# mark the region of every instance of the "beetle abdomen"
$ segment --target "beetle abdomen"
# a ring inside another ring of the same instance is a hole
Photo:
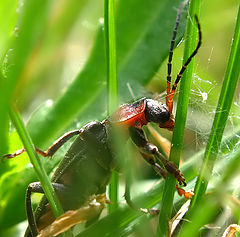
[[[53,175],[52,182],[62,184],[67,188],[68,192],[57,193],[64,210],[64,211],[77,209],[87,202],[92,195],[106,193],[106,187],[110,180],[112,171],[111,163],[113,159],[112,154],[109,148],[107,131],[106,125],[98,122],[91,122],[84,127],[82,133],[74,141]],[[36,222],[40,224],[42,228],[48,226],[54,219],[48,203],[41,200],[41,202],[36,213]]]

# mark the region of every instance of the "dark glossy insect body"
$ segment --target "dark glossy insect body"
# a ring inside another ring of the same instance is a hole
[[[160,127],[170,120],[170,114],[166,106],[154,100],[143,98],[131,104],[126,104],[122,106],[110,117],[102,122],[90,122],[83,128],[79,130],[78,135],[55,172],[52,179],[53,186],[58,196],[65,211],[70,210],[74,210],[80,207],[89,200],[92,195],[102,194],[106,192],[106,187],[111,179],[112,170],[116,169],[118,165],[112,142],[112,128],[119,127],[124,127],[129,130],[129,134],[134,142],[140,149],[142,154],[150,157],[150,158],[143,157],[161,174],[164,172],[156,162],[154,157],[151,157],[155,153],[159,155],[156,147],[147,141],[141,128],[149,122],[154,122],[158,123]],[[36,220],[39,231],[46,227],[55,219],[46,201],[44,199],[36,211]],[[167,163],[174,171],[170,173],[176,176],[180,183],[184,183],[184,179],[175,165]],[[31,192],[42,192],[41,187],[39,183],[35,183],[31,185]],[[56,151],[59,147],[53,146],[49,148],[48,153],[52,150]],[[28,230],[25,236],[33,236]],[[69,135],[69,133],[63,136],[60,140]],[[60,144],[58,142],[54,144]]]
[[[156,162],[157,158],[162,164],[168,172],[175,176],[180,184],[185,184],[185,180],[180,172],[174,164],[166,160],[158,151],[156,146],[148,142],[141,127],[150,122],[158,123],[160,127],[165,126],[166,122],[173,125],[173,121],[166,105],[161,104],[154,100],[143,98],[131,104],[126,104],[122,106],[110,117],[102,122],[92,122],[87,124],[83,129],[70,132],[61,137],[58,141],[45,152],[39,149],[35,149],[41,154],[47,156],[52,156],[61,146],[65,142],[74,135],[78,135],[55,172],[52,179],[52,183],[55,190],[65,211],[70,210],[74,210],[80,207],[88,201],[91,196],[95,195],[104,194],[110,179],[112,171],[118,167],[116,156],[112,142],[112,132],[113,128],[124,128],[129,134],[135,144],[139,147],[140,151],[144,158],[158,173],[164,177],[166,176],[166,172]],[[27,231],[25,236],[36,236],[39,230],[43,229],[55,220],[45,198],[42,200],[36,212],[34,221],[32,214],[30,196],[32,192],[43,192],[40,183],[34,183],[29,186],[27,194],[27,212],[30,225],[32,231]],[[97,218],[100,213],[97,213],[92,219]],[[174,127],[167,127],[171,130]],[[37,225],[37,230],[35,224],[35,220]]]

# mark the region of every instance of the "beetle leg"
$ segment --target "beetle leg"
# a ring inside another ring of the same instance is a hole
[[[166,176],[166,170],[165,170],[157,163],[156,162],[156,161],[152,155],[147,155],[147,154],[140,151],[141,154],[145,161],[151,165],[157,173],[163,177],[165,180]]]
[[[45,157],[49,156],[53,156],[56,151],[71,138],[74,136],[79,135],[82,131],[82,129],[78,130],[73,130],[64,134],[53,143],[54,144],[50,146],[47,150],[42,153],[40,152],[42,152],[39,148],[37,152]]]
[[[52,144],[46,151],[42,151],[42,150],[36,147],[35,148],[36,152],[41,155],[45,157],[52,156],[53,156],[56,151],[65,143],[71,138],[76,135],[80,134],[82,132],[81,128],[80,130],[73,130],[69,132],[68,132],[63,135]],[[19,150],[14,153],[4,155],[1,159],[3,163],[4,159],[10,159],[15,157],[21,154],[26,151],[25,148]]]
[[[160,152],[156,151],[154,155],[156,156],[159,161],[161,161],[161,162],[165,167],[168,172],[169,173],[173,175],[178,181],[178,182],[181,186],[183,184],[185,186],[186,186],[185,177],[184,179],[183,175],[176,165],[172,162],[166,159],[165,158]]]
[[[26,194],[26,211],[29,224],[29,227],[33,237],[37,236],[38,233],[37,226],[34,216],[31,200],[31,195],[33,192],[36,193],[44,193],[43,189],[40,182],[36,182],[29,184]],[[56,193],[68,193],[68,187],[62,184],[58,183],[52,183],[52,185]]]
[[[163,157],[163,155],[159,152],[157,147],[154,145],[148,142],[142,129],[132,127],[129,128],[130,135],[133,141],[139,148],[141,153],[146,161],[154,167],[154,169],[164,177],[165,176],[166,177],[163,171],[160,166],[156,163],[155,157],[160,161],[168,172],[169,173],[173,175],[178,181],[181,186],[182,183],[185,187],[186,186],[185,179],[182,174],[178,168],[173,162],[169,161]]]
[[[34,192],[34,187],[32,185],[37,183],[32,183],[34,184],[30,184],[28,187],[26,195],[26,210],[29,226],[31,232],[33,237],[37,236],[38,232],[36,223],[33,212],[32,208],[31,199],[31,193]]]

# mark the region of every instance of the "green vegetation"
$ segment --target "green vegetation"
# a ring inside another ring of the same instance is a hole
[[[109,36],[103,34],[104,1],[87,0],[39,1],[29,0],[24,2],[1,0],[0,5],[0,147],[0,155],[23,148],[17,123],[21,120],[11,108],[18,108],[34,145],[44,149],[51,145],[53,141],[65,132],[82,126],[91,120],[103,120],[116,104],[108,105],[108,96],[114,99],[118,91],[119,104],[133,101],[133,97],[154,96],[166,90],[166,63],[177,10],[182,1],[176,0],[147,1],[141,0],[119,0],[115,8],[115,30],[113,29],[114,8],[109,8]],[[186,17],[197,13],[201,24],[203,39],[202,47],[181,82],[175,97],[176,125],[173,135],[170,159],[177,163],[181,160],[181,170],[187,181],[187,190],[193,189],[198,176],[197,186],[191,207],[191,212],[184,217],[191,221],[183,223],[177,236],[221,236],[228,222],[239,224],[240,216],[239,207],[235,201],[239,195],[238,175],[239,167],[240,131],[239,122],[240,106],[237,82],[239,78],[240,20],[238,9],[239,2],[235,0],[221,1],[214,0],[201,3],[199,12],[199,0],[191,0],[191,7],[183,12],[177,37],[179,43],[184,34],[183,42],[174,50],[173,67],[173,78],[178,73],[182,63],[196,46],[197,38],[197,31],[195,19]],[[79,234],[79,236],[127,236],[133,233],[137,236],[156,236],[157,227],[161,236],[167,236],[166,222],[173,217],[186,200],[175,195],[175,180],[170,177],[155,184],[157,177],[141,159],[130,142],[132,170],[136,175],[133,194],[135,203],[139,206],[146,208],[155,206],[162,209],[158,225],[155,218],[132,210],[122,203],[122,179],[120,175],[119,206],[116,210],[102,218]],[[25,192],[29,183],[39,180],[26,153],[18,157],[0,164],[0,236],[22,236],[24,229],[20,223],[26,220],[25,211]],[[71,142],[69,142],[51,159],[41,158],[42,165],[48,174],[52,172]],[[171,140],[171,133],[154,126],[158,133]],[[114,54],[106,54],[106,42],[112,43],[116,30],[116,44],[109,44],[110,50]],[[118,78],[118,90],[115,82],[107,84],[107,74],[111,79]],[[207,223],[221,228],[206,228]],[[40,196],[34,194],[33,199],[36,203]],[[28,146],[31,152],[31,141],[27,141]],[[149,139],[153,139],[146,128]],[[116,2],[109,0],[104,4]]]

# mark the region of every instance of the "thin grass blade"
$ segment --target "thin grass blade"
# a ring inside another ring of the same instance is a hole
[[[188,106],[190,91],[194,62],[192,61],[189,65],[180,83],[180,91],[177,108],[176,115],[176,121],[173,134],[172,141],[172,146],[169,159],[175,163],[175,164],[179,164],[180,157],[182,149],[183,143],[184,132],[187,115]],[[176,181],[175,178],[168,175],[165,183],[163,197],[162,206],[160,214],[158,228],[157,230],[158,236],[168,236],[168,221],[172,214],[173,201]],[[195,24],[193,24],[194,14],[199,15],[200,6],[200,2],[201,1],[197,0],[190,1],[188,21],[187,22],[186,34],[187,36],[184,49],[184,63],[194,50],[196,46],[197,38],[197,28]]]
[[[209,180],[211,176],[213,167],[218,153],[222,138],[224,130],[232,103],[238,80],[239,80],[239,75],[240,69],[239,65],[240,45],[240,6],[239,8],[238,15],[236,25],[233,41],[226,71],[218,103],[216,110],[215,116],[210,135],[208,141],[204,156],[204,160],[202,165],[201,172],[198,178],[195,188],[195,194],[192,200],[191,205],[192,209],[196,204],[200,202],[206,191]]]
[[[36,153],[34,146],[28,133],[20,116],[15,110],[11,109],[9,113],[12,121],[19,135],[32,163],[38,176],[43,188],[44,192],[47,197],[52,208],[53,212],[56,217],[62,214],[63,210],[52,186],[45,171],[41,162],[41,161]]]
[[[107,79],[108,91],[108,115],[112,114],[118,105],[118,90],[117,69],[116,46],[115,20],[115,0],[105,0],[104,5],[104,26],[105,40],[106,62]],[[118,206],[118,175],[115,171],[113,173],[109,187],[109,196],[112,203],[109,207],[109,213],[113,212]]]

